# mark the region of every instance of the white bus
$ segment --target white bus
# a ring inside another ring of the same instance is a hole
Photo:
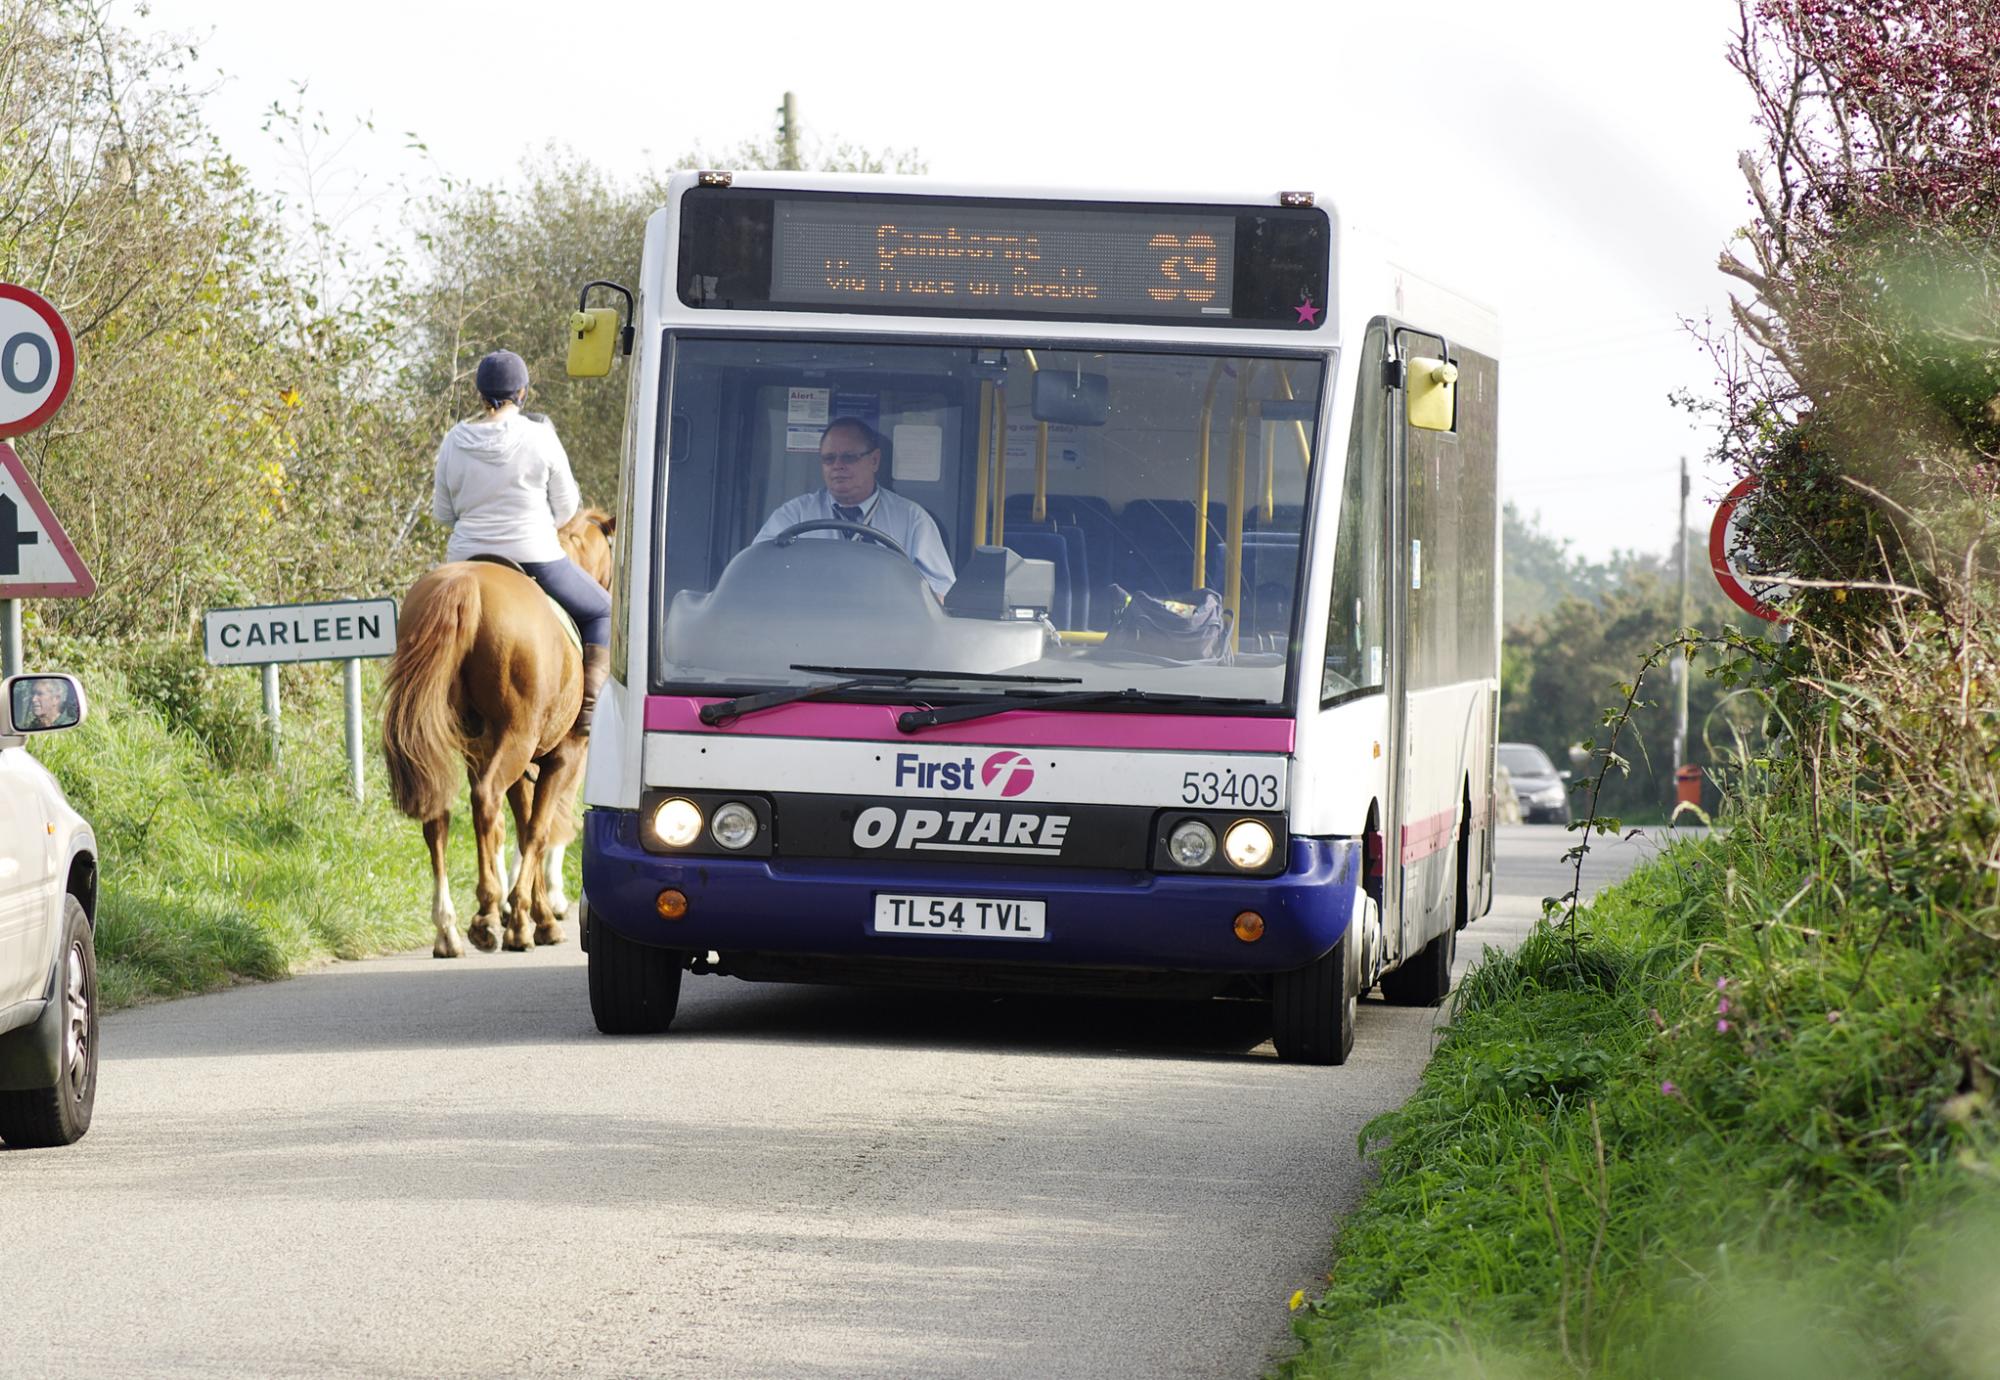
[[[1377,984],[1392,1003],[1435,1004],[1449,991],[1456,931],[1490,906],[1498,669],[1497,326],[1490,313],[1365,250],[1311,194],[1143,196],[976,188],[877,176],[679,173],[648,225],[637,293],[573,319],[572,373],[604,374],[622,348],[628,393],[617,533],[613,670],[598,712],[585,789],[583,925],[594,1019],[606,1033],[666,1030],[686,971],[752,979],[1252,998],[1267,1001],[1281,1058],[1339,1064],[1352,1046],[1358,997]]]

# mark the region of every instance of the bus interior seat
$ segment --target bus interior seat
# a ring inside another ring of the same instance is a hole
[[[1075,627],[1071,621],[1073,601],[1067,547],[1061,536],[1051,528],[1024,523],[1018,526],[1009,525],[1004,534],[1006,545],[1025,559],[1045,560],[1051,563],[1054,577],[1052,603],[1049,612],[1050,619],[1058,629]]]

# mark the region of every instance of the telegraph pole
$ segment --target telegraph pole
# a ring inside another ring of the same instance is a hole
[[[779,138],[780,168],[784,170],[798,170],[800,166],[798,155],[798,121],[795,94],[788,91],[784,93],[780,113]]]
[[[1680,458],[1680,497],[1676,544],[1679,593],[1677,632],[1686,628],[1689,620],[1689,571],[1687,533],[1687,512],[1691,486],[1686,457]],[[1676,723],[1673,754],[1675,770],[1686,763],[1688,728],[1690,665],[1683,654],[1676,658]]]

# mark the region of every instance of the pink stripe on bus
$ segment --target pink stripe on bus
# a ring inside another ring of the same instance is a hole
[[[1406,865],[1441,851],[1453,841],[1458,815],[1457,809],[1450,809],[1426,818],[1405,823],[1402,833],[1402,862]]]
[[[917,706],[802,702],[762,711],[717,729],[701,722],[699,708],[718,699],[681,696],[650,696],[647,700],[643,725],[650,731],[928,743],[1163,750],[1288,753],[1293,749],[1295,724],[1290,718],[1016,710],[968,723],[943,725],[907,735],[897,728],[898,715]]]

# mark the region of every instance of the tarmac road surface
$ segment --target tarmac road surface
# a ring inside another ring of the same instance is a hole
[[[688,978],[675,1032],[654,1040],[599,1037],[588,1014],[582,955],[574,943],[525,955],[411,956],[341,964],[291,980],[130,1011],[106,1019],[95,1125],[75,1148],[0,1154],[0,1373],[8,1376],[453,1377],[1254,1376],[1291,1349],[1286,1299],[1322,1281],[1336,1220],[1366,1186],[1357,1133],[1408,1095],[1430,1050],[1439,1013],[1364,1003],[1355,1053],[1342,1069],[1279,1065],[1262,1007],[923,995]],[[1460,963],[1521,938],[1544,896],[1568,889],[1555,862],[1572,837],[1552,826],[1502,829],[1495,911],[1460,935]],[[1645,845],[1606,845],[1585,874],[1592,886],[1624,875]]]

